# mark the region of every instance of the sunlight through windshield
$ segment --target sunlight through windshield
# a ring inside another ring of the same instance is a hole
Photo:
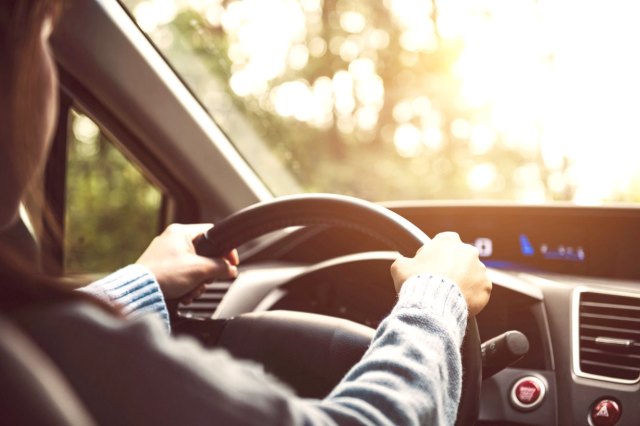
[[[640,128],[637,117],[640,112],[640,3],[629,1],[513,0],[430,0],[339,0],[327,2],[320,0],[123,0],[125,6],[263,180],[277,195],[298,190],[345,193],[373,200],[408,199],[495,199],[537,203],[557,200],[588,204],[640,201]],[[279,164],[288,173],[274,170],[273,164]]]

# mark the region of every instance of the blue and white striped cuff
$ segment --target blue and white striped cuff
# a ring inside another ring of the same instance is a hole
[[[127,317],[133,318],[151,313],[159,314],[170,332],[170,324],[168,310],[162,292],[154,275],[143,265],[132,264],[113,273],[78,290],[91,294],[111,304],[119,306]]]

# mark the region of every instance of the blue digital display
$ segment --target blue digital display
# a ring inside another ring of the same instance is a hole
[[[568,272],[579,273],[587,268],[586,257],[586,247],[584,239],[574,233],[561,235],[548,229],[545,233],[518,232],[495,234],[491,237],[485,234],[474,239],[473,243],[478,250],[480,257],[486,265],[497,268],[524,271],[549,270],[562,270]]]
[[[545,259],[566,261],[581,262],[585,261],[585,251],[582,245],[571,245],[559,243],[551,243],[546,240],[541,240],[535,248],[527,234],[519,234],[518,239],[521,254],[524,256],[531,257],[536,255],[536,249],[541,256]]]
[[[519,236],[519,240],[521,253],[525,256],[532,256],[535,254],[535,250],[532,245],[528,238],[525,234],[520,234]]]
[[[581,262],[585,260],[585,254],[584,249],[580,246],[576,246],[558,245],[552,248],[546,244],[542,244],[540,250],[545,259],[562,260]]]

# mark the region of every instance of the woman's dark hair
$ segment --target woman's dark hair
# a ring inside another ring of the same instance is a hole
[[[26,167],[25,163],[38,161],[38,157],[28,152],[24,153],[25,145],[20,142],[38,137],[39,126],[33,126],[33,114],[42,113],[44,106],[38,104],[35,97],[27,95],[39,71],[37,66],[39,51],[36,47],[40,42],[43,26],[48,19],[52,23],[57,19],[61,6],[61,0],[1,0],[0,5],[0,59],[2,64],[0,71],[0,138],[6,139],[4,145],[15,160],[12,172],[18,175],[24,170],[32,170],[34,167]]]
[[[30,89],[30,84],[35,77],[34,63],[38,60],[36,46],[41,40],[43,26],[50,20],[51,24],[55,22],[62,6],[62,0],[0,0],[0,139],[0,146],[7,151],[0,154],[12,160],[6,164],[17,169],[13,173],[19,173],[21,169],[33,170],[33,167],[24,167],[27,162],[38,161],[38,157],[25,150],[22,142],[31,137],[38,137],[33,134],[33,116],[41,112],[43,106],[36,104],[36,98],[26,95]],[[55,277],[49,277],[38,271],[32,260],[28,260],[10,245],[0,241],[0,310],[7,312],[29,305],[68,300],[89,300],[111,312],[116,312],[115,308],[107,306],[101,302],[80,292],[72,291],[73,285]]]

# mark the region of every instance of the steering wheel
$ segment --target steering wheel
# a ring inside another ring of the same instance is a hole
[[[260,360],[277,375],[279,370],[295,382],[296,376],[305,375],[298,390],[305,389],[303,383],[309,383],[307,374],[317,373],[314,378],[328,378],[333,386],[364,353],[373,335],[373,329],[345,320],[306,313],[284,311],[242,315],[227,321],[218,342],[236,356]],[[350,228],[376,238],[406,256],[412,256],[430,238],[416,226],[401,216],[379,205],[352,197],[324,194],[306,194],[283,197],[250,206],[228,217],[206,232],[196,243],[196,250],[203,255],[222,256],[230,250],[267,233],[291,226],[326,225]],[[463,378],[462,392],[456,425],[473,425],[478,417],[481,374],[480,340],[475,318],[469,318],[465,339],[462,346]],[[310,391],[306,396],[322,396]],[[285,351],[277,346],[285,346]],[[313,390],[327,388],[321,386]]]

